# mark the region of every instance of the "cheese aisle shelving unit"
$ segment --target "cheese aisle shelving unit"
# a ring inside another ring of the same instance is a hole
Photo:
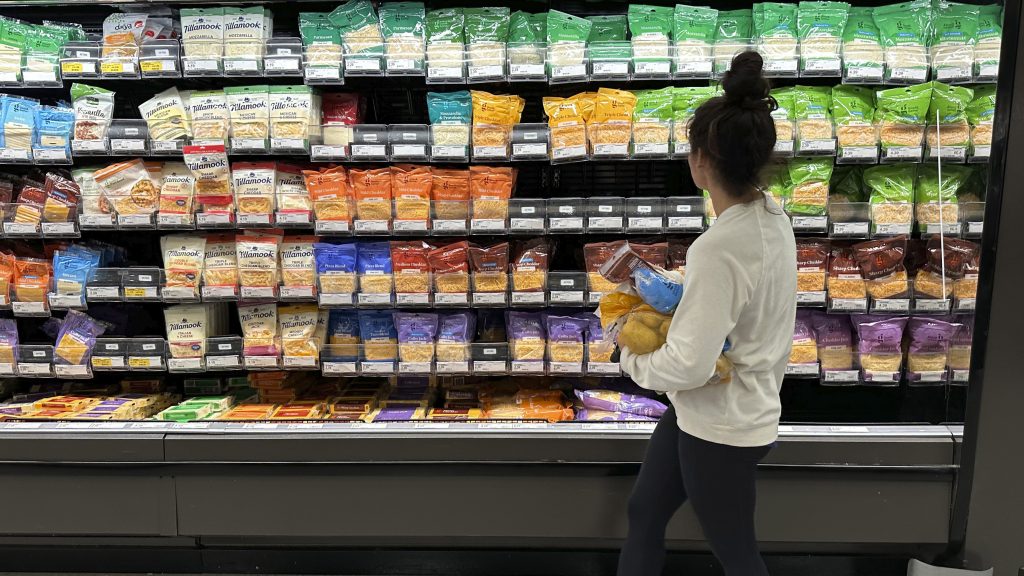
[[[984,354],[991,275],[1001,196],[1015,59],[1019,9],[979,2],[717,3],[714,8],[598,2],[506,4],[323,2],[300,3],[70,4],[0,2],[0,247],[0,439],[3,486],[16,495],[0,523],[0,545],[29,566],[53,566],[26,551],[41,545],[65,550],[73,568],[95,546],[131,570],[321,566],[334,561],[472,563],[474,549],[588,549],[601,562],[624,535],[626,498],[663,399],[646,396],[621,375],[592,312],[613,287],[596,270],[623,241],[662,267],[684,270],[686,248],[716,217],[688,174],[686,122],[741,50],[761,51],[776,99],[777,163],[766,188],[785,208],[799,240],[798,324],[786,380],[780,442],[764,463],[758,533],[768,552],[934,557],[957,540],[954,495],[974,360]],[[673,548],[692,549],[701,532],[689,512],[669,529]],[[383,558],[355,548],[417,549]],[[321,547],[352,549],[333,557]]]

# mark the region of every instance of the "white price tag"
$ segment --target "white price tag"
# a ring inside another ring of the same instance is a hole
[[[361,233],[386,233],[388,230],[388,220],[355,220],[355,230],[356,234]]]
[[[173,153],[177,152],[181,152],[182,140],[153,140],[151,143],[152,150],[154,153],[165,152]]]
[[[55,374],[60,377],[77,377],[79,378],[91,376],[90,366],[86,365],[81,365],[75,364],[71,365],[67,364],[55,364],[54,367]]]
[[[787,59],[785,60],[769,60],[764,63],[764,70],[768,73],[797,73],[798,61],[795,59]]]
[[[48,296],[51,308],[77,308],[85,306],[83,295],[59,294],[50,293]]]
[[[587,362],[587,373],[590,374],[613,375],[618,375],[620,371],[619,365],[618,363],[604,362]]]
[[[628,217],[628,228],[635,230],[661,230],[663,226],[663,219],[660,217]]]
[[[628,144],[594,144],[594,157],[624,157],[628,155]]]
[[[473,360],[473,372],[478,374],[483,373],[505,373],[507,369],[507,363],[503,360]]]
[[[511,373],[516,374],[524,373],[527,374],[542,374],[545,372],[544,367],[544,362],[537,360],[513,360],[511,363]]]
[[[691,146],[689,142],[677,142],[673,144],[673,154],[679,156],[686,156],[690,154],[691,150]]]
[[[893,312],[909,312],[910,307],[910,303],[908,299],[878,299],[873,301],[872,309],[876,311]]]
[[[834,154],[836,149],[836,140],[832,139],[827,139],[825,140],[801,140],[799,144],[801,153],[817,153]]]
[[[211,355],[206,357],[206,364],[208,369],[235,369],[241,366],[240,356],[236,355]]]
[[[554,66],[552,68],[552,78],[561,79],[567,79],[586,78],[586,64],[572,64],[574,65]]]
[[[161,213],[157,215],[157,220],[158,226],[172,226],[170,227],[186,226],[190,224],[189,216],[185,214],[173,214]]]
[[[4,222],[3,226],[3,230],[6,235],[33,235],[38,234],[38,224],[34,223],[10,222]]]
[[[420,306],[429,304],[429,294],[423,293],[400,293],[396,295],[396,303],[401,306],[401,305]]]
[[[553,361],[548,363],[549,372],[553,374],[583,374],[583,366],[581,362],[557,362]]]
[[[512,151],[513,157],[542,157],[547,156],[547,143],[527,142],[525,143],[515,143],[512,145],[513,153]],[[558,151],[563,149],[555,149],[556,158],[557,157]]]
[[[143,139],[110,139],[110,148],[112,152],[137,153],[144,153],[146,148],[146,141]]]
[[[317,363],[317,358],[313,356],[283,356],[283,366],[290,368],[315,368]]]
[[[935,68],[936,80],[946,82],[960,80],[970,80],[972,76],[971,65],[956,66],[944,66]]]
[[[438,361],[435,365],[435,372],[439,374],[465,373],[469,372],[469,362],[444,362]]]
[[[321,372],[325,375],[333,375],[348,374],[353,375],[357,373],[355,362],[328,362],[326,361],[321,363]]]
[[[835,298],[831,300],[831,309],[838,311],[848,311],[852,312],[863,311],[867,309],[867,303],[866,299],[841,299]]]
[[[545,302],[545,292],[513,292],[511,297],[512,305],[543,305]]]
[[[584,292],[580,290],[581,291],[550,291],[550,300],[551,304],[582,305],[584,301]]]
[[[475,292],[472,297],[473,299],[473,304],[478,305],[505,305],[507,301],[505,292]]]
[[[869,222],[832,222],[832,234],[838,236],[867,236],[869,231]]]
[[[589,217],[587,225],[589,230],[604,230],[621,229],[623,225],[623,219],[620,217]]]
[[[340,80],[340,69],[336,65],[331,67],[305,67],[305,78],[312,80]]]
[[[433,222],[433,230],[436,232],[464,233],[467,229],[467,224],[466,220],[449,220],[435,219]]]
[[[792,216],[792,225],[794,229],[805,231],[825,231],[827,228],[827,216]]]
[[[60,163],[68,161],[68,151],[64,148],[35,148],[33,151],[33,157],[36,162],[51,162]]]
[[[584,225],[584,219],[581,217],[573,217],[571,218],[550,218],[549,226],[552,231],[565,231],[582,230]]]
[[[315,291],[313,286],[281,286],[280,291],[280,299],[313,299]]]
[[[961,227],[960,223],[954,222],[946,223],[941,224],[937,223],[928,223],[926,226],[926,233],[931,234],[936,234],[955,235],[959,234]]]
[[[232,299],[237,297],[238,291],[238,286],[203,286],[201,289],[203,299]]]
[[[984,145],[986,146],[975,146],[972,157],[977,159],[986,158],[990,157],[991,153],[991,146]]]
[[[527,77],[544,77],[545,73],[544,64],[511,64],[509,77],[513,79]]]
[[[345,158],[347,154],[344,146],[322,145],[311,145],[311,157],[314,161],[319,160],[328,160]]]
[[[877,147],[873,146],[847,146],[849,147],[844,147],[839,150],[839,157],[843,159],[856,160],[874,160],[877,156]]]
[[[245,368],[249,369],[256,368],[276,368],[278,365],[278,357],[274,356],[244,356],[243,361]]]
[[[321,234],[342,233],[350,231],[349,221],[316,220],[315,225],[315,230],[316,234]]]
[[[467,293],[435,293],[434,298],[435,305],[468,305],[469,299]]]
[[[353,158],[382,158],[386,157],[386,145],[382,144],[351,144],[351,154]]]
[[[275,215],[275,222],[279,225],[307,225],[311,223],[309,212],[282,212],[278,211]]]
[[[361,372],[365,374],[391,374],[395,372],[394,362],[390,361],[361,361],[360,366]]]
[[[378,58],[366,58],[350,57],[345,60],[346,71],[369,72],[379,72],[381,69],[381,60]]]
[[[351,306],[354,301],[353,294],[349,293],[319,293],[319,304],[323,306]]]
[[[709,59],[702,61],[677,61],[676,66],[676,74],[686,76],[709,76],[712,71],[712,63]]]
[[[884,152],[885,157],[891,159],[919,159],[922,155],[922,146],[892,146],[885,149]]]
[[[276,298],[276,290],[274,286],[242,286],[240,289],[240,296],[242,300],[257,299],[272,299]]]
[[[976,308],[976,298],[961,298],[957,300],[957,309],[962,311],[975,310]]]
[[[184,59],[184,68],[186,73],[215,73],[219,71],[218,61],[211,59]]]
[[[242,151],[265,152],[267,148],[267,142],[265,139],[255,138],[231,138],[231,147],[233,152]]]
[[[910,223],[877,223],[875,229],[877,235],[909,235],[911,232],[911,227]]]
[[[669,145],[666,141],[665,143],[634,143],[634,154],[639,155],[667,155],[669,152]]]
[[[789,155],[793,153],[794,147],[794,141],[790,140],[785,140],[781,141],[777,141],[775,146],[774,151],[777,154]]]
[[[923,82],[927,79],[928,72],[928,68],[890,68],[889,73],[890,80],[898,80],[912,82]]]
[[[699,230],[703,228],[703,218],[699,216],[681,217],[670,216],[668,219],[668,228],[671,230]]]
[[[236,215],[237,223],[241,226],[269,226],[271,223],[271,214],[268,213],[264,214],[246,214],[240,213]]]
[[[433,145],[431,148],[431,154],[434,159],[458,159],[468,157],[468,146],[438,145]]]
[[[497,232],[504,231],[506,228],[504,220],[496,219],[473,219],[471,222],[471,228],[474,232],[481,231],[488,231]]]
[[[510,218],[510,229],[517,231],[531,231],[542,232],[544,228],[544,220],[541,218]]]
[[[505,159],[508,155],[508,150],[506,146],[473,146],[473,157],[480,159]]]
[[[804,62],[804,71],[809,72],[814,72],[819,74],[838,75],[841,68],[841,61],[839,57],[833,58],[822,58],[806,59]]]
[[[629,72],[629,63],[626,61],[594,61],[592,65],[593,67],[593,75],[605,77],[627,76]]]
[[[88,300],[119,299],[121,294],[119,286],[86,286],[86,296]]]
[[[463,71],[461,67],[435,66],[428,66],[427,71],[427,77],[430,79],[461,79],[463,76]]]
[[[670,73],[671,65],[671,61],[634,61],[634,71],[635,75],[667,75]]]
[[[842,383],[859,382],[859,372],[854,370],[830,370],[823,373],[825,383],[826,382]]]
[[[392,157],[405,158],[425,158],[427,155],[427,147],[423,144],[392,144]]]
[[[52,373],[51,364],[47,363],[30,363],[20,362],[17,367],[19,374],[25,376],[47,376]]]
[[[584,158],[586,155],[586,146],[582,145],[578,146],[556,147],[552,149],[552,157],[556,160],[564,160],[578,158]]]
[[[359,293],[358,296],[358,301],[359,305],[391,305],[391,294]]]
[[[431,362],[399,362],[399,374],[429,374],[431,371]]]
[[[225,73],[236,72],[257,72],[259,69],[259,62],[255,60],[224,60],[224,69]]]
[[[14,301],[12,304],[12,308],[15,315],[39,315],[47,313],[45,302],[30,302]]]
[[[813,291],[811,292],[797,292],[796,298],[797,304],[820,305],[824,305],[826,301],[826,292],[822,291]]]
[[[225,213],[196,213],[196,219],[197,225],[201,227],[226,226],[231,224],[231,214]]]
[[[300,60],[296,58],[273,58],[267,57],[264,62],[265,70],[270,71],[286,72],[291,71],[299,71]]]
[[[788,364],[786,368],[785,374],[792,376],[813,376],[818,374],[818,366],[817,362],[812,364]]]
[[[84,140],[77,139],[72,141],[72,149],[74,152],[95,153],[105,153],[107,150],[108,141],[106,139]]]
[[[915,299],[915,309],[920,311],[931,312],[947,312],[950,308],[950,301],[945,299],[935,299],[922,298],[918,299]]]
[[[959,383],[965,383],[969,381],[969,370],[953,370],[951,376],[951,381]]]
[[[417,70],[416,61],[412,59],[393,59],[389,58],[386,62],[386,67],[388,71],[412,71]]]
[[[187,300],[198,299],[197,291],[194,288],[182,286],[166,286],[162,288],[162,297],[166,300]]]
[[[882,80],[883,72],[883,67],[880,65],[851,64],[846,67],[845,78],[851,81],[877,82]]]
[[[271,138],[271,149],[274,151],[304,151],[306,148],[306,140],[299,138]]]
[[[399,232],[419,232],[424,233],[428,230],[427,221],[425,220],[395,220],[393,224],[394,231]]]
[[[503,77],[504,73],[502,65],[491,65],[489,66],[469,66],[468,70],[470,79],[475,79],[498,78]]]
[[[148,214],[118,214],[117,220],[119,226],[130,227],[147,227],[152,226],[152,215]]]

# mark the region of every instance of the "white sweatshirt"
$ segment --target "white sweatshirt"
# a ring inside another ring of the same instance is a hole
[[[777,205],[770,199],[732,206],[721,213],[713,226],[694,241],[687,254],[683,296],[673,316],[665,345],[653,353],[638,356],[623,348],[620,365],[642,388],[667,393],[676,411],[679,429],[693,436],[715,443],[744,447],[763,446],[776,441],[781,410],[780,390],[790,351],[795,320],[796,250],[791,224]],[[726,338],[732,347],[725,355],[735,367],[730,383],[708,384]]]

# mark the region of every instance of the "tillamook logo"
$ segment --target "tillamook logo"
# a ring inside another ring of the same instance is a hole
[[[200,156],[197,162],[188,163],[188,167],[193,171],[204,170],[208,170],[227,166],[227,162],[224,158],[215,159],[205,156]]]
[[[262,319],[267,319],[273,317],[274,313],[267,311],[256,311],[241,315],[244,321],[248,321]]]
[[[193,113],[214,110],[220,110],[226,108],[225,103],[222,101],[210,100],[212,101],[192,101],[191,106]]]
[[[251,172],[250,174],[235,179],[235,184],[239,186],[252,185],[273,185],[273,179],[265,176],[260,176]]]
[[[177,257],[198,257],[202,256],[203,252],[199,250],[191,249],[185,248],[187,247],[183,247],[179,249],[168,250],[168,256],[172,258]]]
[[[232,103],[231,106],[231,111],[246,111],[259,109],[267,107],[266,101],[251,100],[251,99],[247,97]]]
[[[178,323],[172,323],[171,326],[172,331],[178,331],[192,329],[198,329],[202,327],[202,322],[199,321],[189,322],[188,319],[182,319],[182,321]]]
[[[317,321],[310,319],[296,319],[298,320],[286,321],[281,323],[282,328],[294,328],[314,325]]]
[[[249,250],[242,249],[244,250],[239,251],[239,256],[243,258],[251,258],[255,259],[260,258],[272,258],[275,256],[272,252],[264,250],[248,249]]]
[[[183,33],[191,33],[203,31],[219,31],[222,27],[222,23],[218,20],[209,20],[199,17],[183,26]]]

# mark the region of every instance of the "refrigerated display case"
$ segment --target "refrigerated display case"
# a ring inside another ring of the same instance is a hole
[[[0,525],[3,547],[26,566],[55,567],[37,547],[62,551],[72,569],[98,552],[132,570],[154,561],[188,570],[325,561],[323,548],[342,548],[347,561],[388,563],[364,549],[412,550],[475,562],[488,550],[588,551],[600,560],[624,537],[626,501],[653,425],[649,414],[625,411],[587,420],[575,390],[614,389],[637,394],[586,327],[557,355],[547,341],[522,345],[504,312],[572,318],[585,326],[608,285],[590,257],[614,242],[661,246],[665,266],[684,268],[686,243],[715,223],[715,213],[688,176],[685,122],[734,53],[752,47],[771,55],[780,165],[766,190],[781,201],[801,242],[801,290],[795,295],[810,335],[786,372],[779,443],[762,464],[758,530],[766,552],[782,555],[817,553],[873,558],[955,555],[964,537],[980,414],[990,391],[1006,386],[989,345],[1005,277],[994,247],[1015,241],[1016,207],[1003,192],[1018,148],[1012,129],[1021,7],[967,9],[983,26],[955,47],[943,38],[901,51],[879,39],[880,59],[864,58],[865,46],[836,38],[712,37],[706,45],[627,36],[628,26],[576,42],[537,36],[527,25],[505,39],[484,28],[457,32],[451,11],[396,14],[353,0],[341,7],[333,3],[152,6],[134,13],[94,2],[63,6],[61,20],[81,23],[46,61],[36,43],[0,42],[0,91],[40,108],[73,97],[71,132],[44,134],[21,147],[22,126],[5,120],[1,171],[11,174],[0,242],[14,253],[4,311],[15,336],[1,343],[0,464],[10,500]],[[547,116],[541,99],[596,91],[604,87],[652,95],[625,116],[573,123]],[[459,339],[414,339],[392,325],[376,338],[334,325],[378,321],[392,311],[475,318]],[[900,238],[904,289],[891,291],[856,262],[857,252]],[[856,333],[867,313],[906,318],[910,326],[889,351],[859,346]],[[559,399],[535,411],[493,404],[481,395],[539,389],[562,391]],[[507,121],[468,119],[479,93],[520,97]],[[552,5],[538,1],[531,12],[560,8],[606,26],[627,3]],[[57,26],[46,3],[5,2],[0,14],[37,25]],[[701,533],[686,509],[668,529],[672,549],[700,550]],[[926,107],[913,121],[890,110],[893,88],[917,95],[931,78]],[[941,351],[916,346],[914,325],[932,320],[955,325]],[[812,319],[840,319],[845,335],[836,348]],[[132,39],[111,33],[117,21],[133,18],[142,31]],[[501,10],[479,9],[474,27],[502,21]],[[950,6],[925,2],[929,19],[937,28]],[[90,250],[97,259],[82,277],[73,270]],[[67,180],[77,185],[72,201],[52,191]],[[852,120],[862,96],[875,120]],[[221,30],[220,41],[201,34],[203,17]],[[356,14],[366,27],[348,29],[337,23]],[[128,194],[111,175],[131,173]],[[955,274],[949,246],[962,247]],[[51,265],[41,284],[32,266]],[[821,93],[833,104],[812,112]]]

